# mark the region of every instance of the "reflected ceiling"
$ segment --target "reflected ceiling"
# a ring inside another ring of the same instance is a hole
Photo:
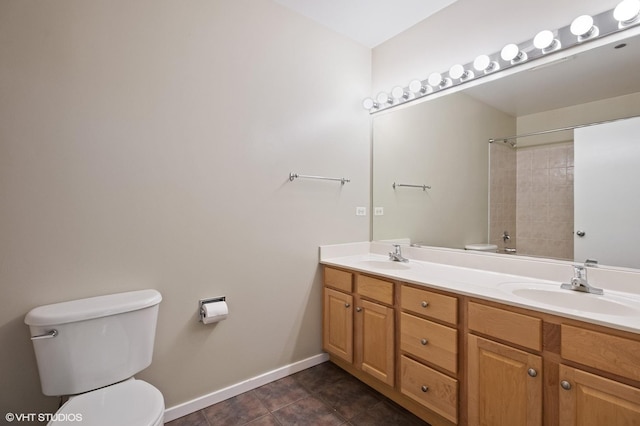
[[[518,73],[516,75],[495,80],[490,84],[480,85],[464,90],[467,94],[513,116],[521,116],[628,94],[640,92],[640,78],[637,73],[640,68],[640,35],[624,41],[627,46],[616,48],[620,43],[600,47],[586,54],[577,55],[559,61]]]

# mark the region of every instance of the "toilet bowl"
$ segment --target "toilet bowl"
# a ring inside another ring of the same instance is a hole
[[[498,248],[498,246],[494,244],[468,244],[470,245],[465,245],[465,250],[478,251],[493,252],[497,252]]]
[[[133,379],[109,386],[70,398],[56,413],[48,425],[53,426],[69,425],[73,421],[78,424],[84,424],[94,426],[132,425],[141,426],[162,426],[164,418],[164,402],[162,394],[154,387],[148,383],[141,380]]]
[[[141,290],[76,300],[37,307],[31,310],[25,317],[25,323],[29,326],[38,368],[42,390],[45,395],[70,396],[67,402],[51,417],[50,426],[77,424],[96,426],[118,425],[135,426],[158,426],[164,424],[164,400],[160,391],[145,381],[134,379],[133,375],[151,365],[159,303],[163,299],[157,290]]]

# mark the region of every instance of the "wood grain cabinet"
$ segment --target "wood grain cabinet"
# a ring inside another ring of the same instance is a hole
[[[364,300],[358,300],[356,308],[355,335],[356,339],[356,367],[390,386],[394,386],[394,347],[394,323],[394,309],[380,304]]]
[[[401,371],[400,386],[402,393],[420,404],[433,411],[454,424],[458,424],[458,345],[457,316],[457,298],[403,284],[400,288],[400,305],[403,310],[400,314],[400,367]]]
[[[559,370],[560,389],[559,396],[560,426],[593,426],[608,425],[623,426],[640,425],[640,389],[626,384],[575,368],[561,364]],[[606,373],[614,374],[624,380],[640,381],[640,341],[634,340],[580,327],[562,324],[561,353],[564,360],[599,369]]]
[[[336,364],[434,426],[468,425],[473,426],[640,426],[640,335],[545,313],[393,280],[372,274],[324,266],[323,311],[323,346]]]
[[[468,324],[470,332],[467,338],[468,346],[468,413],[470,425],[512,426],[510,425],[537,426],[542,425],[543,406],[543,363],[540,355],[509,345],[508,343],[536,350],[541,349],[542,322],[540,319],[476,303],[471,301],[468,305]],[[470,333],[480,333],[488,336],[485,338]],[[506,343],[497,343],[491,337]]]
[[[468,335],[468,351],[469,425],[510,426],[514,425],[537,426],[542,424],[542,357],[474,335]]]
[[[561,390],[559,396],[560,426],[600,426],[604,425],[619,426],[635,426],[640,425],[640,389],[623,384],[619,382],[564,365],[560,365]]]
[[[393,386],[395,379],[395,311],[393,307],[394,295],[394,283],[365,275],[356,274],[332,268],[324,267],[323,342],[323,347],[325,351],[388,385]]]
[[[323,346],[324,350],[340,358],[349,363],[353,362],[353,296],[327,287],[324,288],[323,327]]]

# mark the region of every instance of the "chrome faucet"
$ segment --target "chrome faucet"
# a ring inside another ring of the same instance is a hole
[[[393,247],[394,247],[394,251],[389,253],[389,259],[393,261],[402,262],[406,262],[410,261],[402,256],[401,247],[399,244],[394,244]]]
[[[574,276],[569,283],[563,283],[560,288],[566,289],[599,295],[603,295],[603,289],[593,287],[588,284],[587,275],[587,270],[584,266],[578,265],[574,265]]]

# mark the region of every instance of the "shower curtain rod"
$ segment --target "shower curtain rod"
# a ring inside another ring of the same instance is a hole
[[[547,130],[528,133],[506,137],[496,138],[492,138],[488,140],[489,144],[497,141],[501,141],[505,143],[515,139],[533,136],[541,135],[563,131],[571,130],[602,124],[610,123],[627,119],[632,118],[636,118],[640,117],[640,115],[632,116],[602,121],[578,125],[571,126],[560,128]]]

